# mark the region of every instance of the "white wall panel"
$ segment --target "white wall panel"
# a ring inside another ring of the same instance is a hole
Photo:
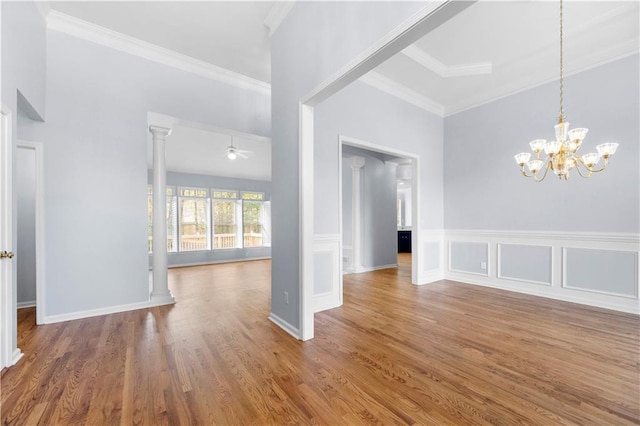
[[[547,285],[551,285],[552,275],[552,247],[548,246],[539,246],[512,244],[498,244],[498,277],[508,279],[520,280],[528,282]]]
[[[637,297],[637,286],[638,256],[637,252],[609,250],[601,250],[574,248],[565,248],[563,254],[563,287],[630,297]]]

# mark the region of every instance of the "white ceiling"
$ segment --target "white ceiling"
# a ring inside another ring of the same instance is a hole
[[[231,142],[231,136],[228,132],[206,130],[199,128],[181,125],[171,125],[172,132],[166,141],[166,162],[167,170],[171,171],[228,177],[271,181],[271,144],[263,138],[258,138],[248,135],[240,136],[236,134],[233,138],[233,145],[239,149],[252,151],[246,159],[238,158],[230,161],[226,156],[226,148]],[[152,169],[152,145],[151,138],[149,138],[147,163],[149,168]]]
[[[559,3],[555,1],[486,1],[480,0],[405,50],[381,65],[363,80],[383,90],[389,91],[441,115],[448,115],[557,78],[558,73]],[[55,10],[264,82],[270,82],[270,48],[268,23],[285,2],[261,1],[202,1],[188,2],[144,1],[140,2],[120,1],[49,2]],[[565,28],[565,63],[566,73],[582,70],[639,51],[639,1],[578,1],[566,0],[564,4]]]
[[[445,116],[557,78],[559,73],[559,2],[541,1],[479,1],[425,36],[404,52],[393,57],[374,70],[378,77],[396,82],[440,108]],[[638,51],[640,2],[636,1],[619,2],[613,1],[565,1],[564,6],[564,40],[565,74],[586,69]]]
[[[558,78],[559,30],[558,1],[490,1],[480,0],[362,78],[364,82],[443,116],[455,113]],[[39,3],[41,9],[45,3],[57,13],[56,20],[68,15],[230,71],[266,83],[270,82],[270,35],[292,6],[292,2],[254,1],[188,1],[176,2],[154,1],[78,1]],[[580,71],[639,51],[640,1],[564,1],[565,74]],[[255,150],[254,157],[241,163],[230,162],[223,157],[230,136],[187,127],[183,129],[176,128],[168,143],[168,165],[172,170],[260,179],[270,178],[270,144],[249,139],[236,142],[240,148]],[[82,28],[77,34],[86,34],[86,28]]]

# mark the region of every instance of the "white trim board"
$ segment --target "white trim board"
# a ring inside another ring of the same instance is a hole
[[[32,301],[18,302],[17,305],[17,309],[29,308],[36,307],[36,301],[34,300]]]
[[[293,337],[297,339],[302,340],[299,329],[293,326],[275,314],[270,312],[268,319],[281,328]]]
[[[98,308],[89,310],[72,312],[68,313],[45,316],[44,320],[44,324],[49,324],[87,318],[136,310],[164,306],[169,306],[165,300],[160,300],[156,301],[149,301],[120,305]]]
[[[248,258],[244,258],[224,260],[210,261],[201,262],[185,263],[178,264],[172,265],[168,265],[168,269],[188,267],[201,266],[213,265],[229,263],[247,262],[263,260],[270,260],[272,257],[252,257]],[[152,266],[150,266],[148,270],[152,270]]]
[[[159,63],[217,81],[238,87],[258,92],[265,95],[270,95],[271,91],[270,84],[203,61],[138,39],[62,13],[56,10],[51,10],[47,17],[47,28],[92,42],[123,52]]]

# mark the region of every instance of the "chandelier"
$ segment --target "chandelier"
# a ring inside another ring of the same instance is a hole
[[[560,1],[560,112],[557,125],[555,125],[555,140],[549,141],[542,139],[533,140],[529,144],[536,158],[531,159],[531,153],[523,152],[514,156],[523,176],[531,178],[538,182],[544,180],[550,168],[560,179],[568,180],[572,169],[577,170],[578,174],[584,178],[589,177],[594,173],[600,172],[606,169],[609,159],[617,151],[618,143],[604,143],[596,146],[597,153],[593,152],[585,154],[581,156],[577,153],[588,131],[588,128],[577,128],[569,130],[569,122],[565,121],[564,111],[563,60],[563,11],[562,0]],[[525,169],[525,164],[529,170],[529,175]],[[543,150],[546,157],[541,156]],[[604,161],[599,165],[601,159]]]

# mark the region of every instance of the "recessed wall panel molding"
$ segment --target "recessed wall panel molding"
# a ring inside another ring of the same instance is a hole
[[[314,236],[314,288],[313,295],[314,311],[317,312],[337,307],[342,305],[342,263],[340,251],[341,237],[339,234],[323,234]]]
[[[534,231],[474,230],[445,230],[444,241],[445,247],[443,263],[449,267],[444,271],[444,279],[471,284],[480,285],[621,311],[640,314],[639,291],[639,268],[640,234],[624,233],[597,233]],[[477,265],[484,261],[488,262],[486,271],[479,269]]]
[[[489,244],[482,242],[451,241],[449,245],[449,271],[488,276],[489,251]]]
[[[638,298],[638,253],[629,251],[608,250],[573,248],[563,248],[563,288],[634,298]]]
[[[552,285],[552,246],[544,246],[513,244],[497,244],[498,254],[498,266],[497,277],[503,279],[509,279],[544,285]]]

